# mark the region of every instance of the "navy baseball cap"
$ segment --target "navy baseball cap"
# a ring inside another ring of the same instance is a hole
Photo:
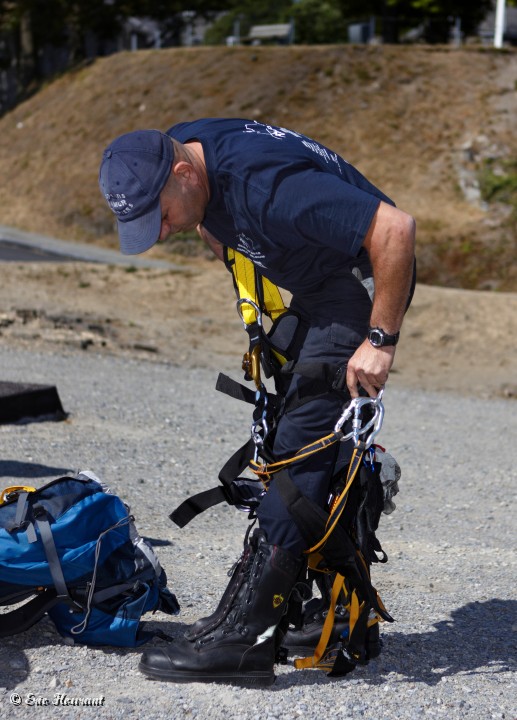
[[[147,251],[159,238],[161,223],[160,194],[165,185],[170,174],[174,156],[173,144],[169,136],[157,130],[143,130],[127,133],[117,138],[105,149],[99,172],[99,182],[100,188],[111,209],[117,217],[121,253],[136,254]]]

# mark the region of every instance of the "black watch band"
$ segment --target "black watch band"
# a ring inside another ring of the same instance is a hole
[[[389,334],[385,332],[382,328],[378,327],[370,327],[368,331],[368,339],[372,345],[377,348],[385,346],[392,346],[396,345],[399,339],[400,332],[398,332],[395,334]]]

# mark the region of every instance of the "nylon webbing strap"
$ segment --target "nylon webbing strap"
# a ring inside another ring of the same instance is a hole
[[[277,286],[262,275],[258,274],[252,262],[242,254],[229,247],[225,247],[225,263],[233,275],[236,292],[239,298],[251,300],[267,314],[273,321],[287,310]],[[241,307],[242,319],[246,325],[250,325],[257,321],[257,314],[252,305],[244,304]],[[258,289],[258,282],[262,287]]]
[[[334,432],[300,449],[294,456],[278,461],[270,463],[260,464],[251,459],[250,464],[250,470],[259,476],[268,476],[284,469],[289,465],[304,459],[328,447],[338,441],[342,438],[342,432]]]
[[[62,599],[67,598],[71,601],[59,558],[45,510],[40,506],[34,506],[33,510],[34,514],[35,522],[39,531],[47,559],[49,564],[49,568],[57,594]]]
[[[354,591],[352,594],[350,608],[350,628],[348,644],[348,650],[349,654],[354,660],[359,659],[365,646],[370,608],[365,602],[359,604],[357,596]]]
[[[134,582],[127,582],[119,584],[97,591],[93,595],[93,603],[97,604],[104,601],[109,599],[119,594],[121,594],[134,587]]]
[[[238,487],[236,487],[237,493],[232,494],[233,482],[237,477],[248,465],[250,458],[253,454],[254,444],[251,438],[232,455],[220,471],[219,476],[222,486],[218,486],[202,492],[190,497],[178,506],[168,517],[181,528],[188,524],[195,517],[209,508],[222,502],[226,502],[232,505],[239,501]]]
[[[335,621],[335,609],[339,595],[343,587],[344,577],[337,572],[333,585],[331,595],[330,605],[323,627],[321,635],[313,655],[309,657],[295,659],[294,664],[297,669],[313,668],[318,667],[320,661],[327,647]]]
[[[266,278],[261,276],[263,292],[263,300],[266,313],[274,322],[281,314],[285,312],[286,308],[279,290],[278,287]]]
[[[283,470],[275,479],[275,486],[284,504],[288,509],[307,545],[310,546],[320,537],[320,533],[324,530],[328,515],[325,511],[307,497],[303,495],[292,480],[287,470]]]
[[[215,389],[235,399],[243,401],[251,404],[255,404],[255,392],[249,388],[236,381],[223,373],[219,373],[216,383]]]
[[[227,501],[227,497],[222,486],[217,486],[190,497],[178,506],[168,517],[179,527],[182,528],[188,524],[192,519],[209,508],[224,501]]]
[[[15,526],[19,527],[24,520],[27,507],[27,502],[28,492],[21,492],[18,496],[17,502],[15,522]]]
[[[306,552],[309,554],[318,551],[324,545],[328,538],[335,528],[345,507],[349,491],[360,467],[364,451],[354,448],[347,475],[346,484],[337,501],[332,509],[327,522],[324,536],[312,547]]]

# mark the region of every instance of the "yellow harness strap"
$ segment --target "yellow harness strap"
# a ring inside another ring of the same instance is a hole
[[[282,470],[289,465],[304,459],[328,447],[338,441],[342,439],[342,433],[334,432],[301,448],[295,455],[285,459],[271,463],[259,463],[252,459],[249,464],[250,470],[264,481],[269,481],[271,475]]]
[[[339,595],[343,587],[344,577],[337,572],[332,589],[330,606],[326,617],[318,644],[314,652],[313,656],[295,659],[294,664],[295,668],[300,669],[313,668],[320,667],[320,669],[324,669],[320,663],[327,647],[334,624],[335,616],[335,609]]]
[[[235,286],[238,297],[243,300],[250,300],[264,312],[274,321],[287,310],[280,292],[277,286],[266,278],[259,274],[252,262],[246,256],[226,246],[225,251],[227,267],[232,271]],[[241,312],[243,321],[247,326],[257,321],[257,312],[251,304],[242,303]],[[262,292],[258,292],[257,283],[259,277],[262,285]]]

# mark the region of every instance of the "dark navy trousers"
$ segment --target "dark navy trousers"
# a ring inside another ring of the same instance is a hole
[[[325,287],[316,292],[294,297],[291,306],[301,318],[298,364],[325,363],[331,365],[344,365],[366,337],[371,309],[371,302],[367,292],[358,280],[351,275],[330,279]],[[286,408],[292,399],[296,398],[295,406],[281,417],[277,429],[273,449],[275,460],[290,457],[302,447],[332,432],[349,396],[346,390],[340,394],[328,388],[319,395],[304,402],[303,398],[313,396],[315,383],[323,388],[322,382],[294,373],[286,395]],[[337,443],[305,460],[292,464],[288,470],[291,478],[302,493],[322,507],[326,505],[330,488],[330,483],[338,458],[340,464],[350,457],[352,449],[349,443]],[[257,512],[260,526],[265,532],[270,543],[278,545],[298,555],[308,548],[276,488],[274,476]]]

